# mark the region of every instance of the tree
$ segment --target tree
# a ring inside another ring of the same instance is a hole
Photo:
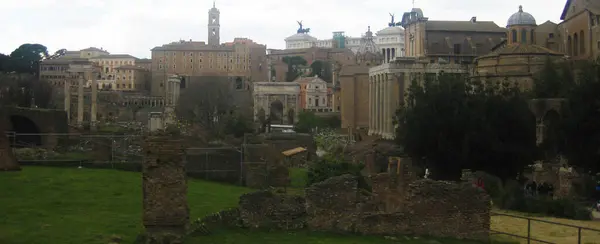
[[[568,93],[574,84],[572,69],[567,63],[562,63],[558,64],[549,59],[547,59],[541,71],[536,74],[534,81],[533,96],[536,98],[564,98]]]
[[[315,75],[319,77],[325,81],[329,83],[331,83],[333,78],[332,65],[330,62],[326,61],[316,60],[310,66],[312,70],[311,76],[315,76]]]
[[[52,87],[46,82],[38,79],[30,75],[20,76],[0,75],[0,102],[2,106],[13,106],[28,107],[32,106],[32,101],[35,106],[42,108],[48,108],[51,106],[52,92]]]
[[[249,133],[253,132],[253,128],[250,122],[251,120],[242,115],[238,113],[234,113],[234,114],[229,116],[226,121],[226,126],[225,130],[227,134],[231,134],[239,138],[239,137],[243,137],[245,133]]]
[[[176,112],[179,117],[187,121],[200,126],[205,132],[219,137],[225,130],[227,124],[226,121],[229,115],[233,114],[234,107],[231,84],[225,81],[215,79],[213,80],[206,80],[195,82],[189,82],[185,90],[181,92],[176,109]]]
[[[339,128],[341,124],[341,120],[337,117],[327,117],[325,118],[317,116],[314,112],[310,111],[303,111],[298,114],[298,121],[295,125],[295,131],[302,133],[310,133],[313,129],[318,128]]]
[[[288,65],[288,70],[286,73],[286,81],[289,82],[293,81],[300,76],[300,72],[298,69],[299,66],[303,66],[307,64],[307,62],[303,57],[299,56],[285,56],[287,57],[283,57],[282,61]]]
[[[9,72],[9,66],[10,56],[0,53],[0,73],[7,72]]]
[[[398,124],[396,136],[398,142],[409,156],[432,170],[432,178],[447,180],[456,180],[460,178],[462,169],[480,170],[492,173],[504,179],[514,178],[528,164],[532,162],[535,154],[535,119],[528,109],[527,101],[516,87],[511,86],[506,82],[485,84],[476,80],[472,81],[456,75],[442,74],[434,78],[429,76],[422,84],[413,81],[408,93],[406,105],[397,112],[396,123]]]
[[[13,51],[10,55],[10,69],[15,72],[22,73],[37,74],[39,70],[39,64],[42,59],[49,57],[47,49],[44,45],[38,44],[23,44]]]
[[[592,172],[600,172],[600,64],[597,62],[591,62],[582,64],[579,70],[577,82],[572,84],[572,87],[566,96],[566,101],[561,112],[561,122],[559,136],[560,150],[568,159],[570,164],[581,167]]]

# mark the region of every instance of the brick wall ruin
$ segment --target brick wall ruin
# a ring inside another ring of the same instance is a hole
[[[358,178],[350,175],[346,175],[330,178],[322,182],[314,184],[305,189],[305,197],[280,195],[267,191],[262,191],[246,194],[240,198],[239,213],[242,226],[252,228],[284,229],[285,230],[307,228],[311,230],[372,235],[408,235],[446,237],[465,239],[487,240],[489,236],[491,203],[490,198],[484,191],[468,183],[455,183],[414,178],[411,174],[405,171],[410,166],[403,166],[399,172],[383,173],[371,177],[372,192],[358,187]]]
[[[143,224],[146,230],[146,243],[182,243],[189,221],[189,210],[187,202],[187,186],[185,169],[183,157],[185,153],[181,140],[171,139],[167,136],[150,136],[146,138],[144,148],[145,156],[142,167],[143,189]]]

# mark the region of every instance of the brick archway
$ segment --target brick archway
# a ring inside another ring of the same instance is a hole
[[[5,125],[4,132],[11,132],[14,136],[13,141],[19,142],[16,146],[26,147],[29,146],[42,146],[48,148],[53,148],[57,143],[57,134],[64,134],[68,133],[67,113],[61,110],[13,107],[2,107],[0,113],[0,118]]]

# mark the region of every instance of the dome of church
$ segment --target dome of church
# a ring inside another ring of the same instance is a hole
[[[522,6],[519,6],[519,11],[510,16],[507,23],[507,27],[508,27],[516,25],[531,25],[535,26],[536,25],[536,21],[534,17],[530,14],[526,12],[523,12],[523,10]]]
[[[398,26],[391,26],[389,27],[388,27],[379,31],[376,33],[378,36],[383,35],[398,35],[403,33],[404,31],[404,29]]]
[[[285,37],[285,41],[315,41],[318,39],[306,33],[297,33],[293,35],[286,38]]]

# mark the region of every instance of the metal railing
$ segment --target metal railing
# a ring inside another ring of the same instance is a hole
[[[532,231],[531,227],[532,222],[537,222],[555,225],[562,226],[569,228],[577,229],[577,243],[582,244],[582,231],[584,230],[596,232],[600,233],[600,229],[596,229],[580,226],[566,224],[533,218],[502,213],[492,212],[491,215],[494,216],[503,216],[507,217],[527,220],[527,236],[520,235],[512,233],[504,232],[490,229],[491,234],[505,235],[518,238],[527,240],[527,243],[529,244],[533,241],[539,243],[554,244],[560,244],[553,242],[537,239],[532,236]],[[561,244],[565,243],[560,243]]]

